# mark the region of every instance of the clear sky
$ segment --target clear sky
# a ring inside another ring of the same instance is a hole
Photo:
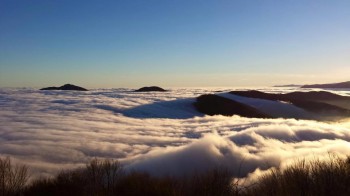
[[[150,85],[157,85],[165,87],[186,86],[256,86],[279,84],[333,82],[350,80],[350,0],[274,0],[115,0],[111,1],[63,0],[0,0],[0,87],[41,87],[71,83],[91,88],[98,87],[136,87]]]

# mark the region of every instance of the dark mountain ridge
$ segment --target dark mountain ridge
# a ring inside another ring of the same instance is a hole
[[[258,91],[253,90],[251,91],[235,91],[229,92],[232,94],[245,97],[262,99],[276,101],[282,101],[290,103],[298,107],[310,112],[319,113],[330,115],[336,114],[342,116],[350,116],[350,110],[345,107],[341,107],[341,104],[332,104],[332,102],[336,101],[345,103],[350,101],[350,97],[343,96],[323,91],[299,92],[295,92],[283,94],[266,93]]]
[[[198,97],[194,105],[199,112],[209,115],[223,115],[228,116],[237,115],[245,117],[254,118],[270,118],[272,117],[252,107],[232,100],[212,94],[205,94],[207,95],[202,95]]]
[[[160,87],[156,86],[151,86],[149,87],[143,87],[139,89],[135,90],[135,92],[165,92],[166,90]]]
[[[325,84],[320,84],[304,85],[300,87],[302,88],[350,88],[350,81],[346,81],[348,82],[333,83]]]
[[[65,90],[80,91],[89,91],[86,89],[75,85],[69,84],[65,84],[65,85],[58,87],[48,87],[40,89],[41,90]]]

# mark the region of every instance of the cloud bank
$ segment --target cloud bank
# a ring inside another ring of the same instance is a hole
[[[34,176],[54,174],[62,169],[74,168],[84,165],[94,157],[103,158],[118,159],[130,169],[147,171],[155,175],[184,175],[196,171],[202,171],[216,167],[227,167],[239,177],[245,177],[272,167],[280,167],[298,158],[310,158],[327,156],[329,152],[343,156],[350,155],[350,125],[349,120],[329,123],[312,121],[288,119],[250,119],[237,116],[230,117],[218,116],[203,116],[191,108],[193,98],[206,93],[217,91],[219,89],[174,89],[173,91],[157,93],[135,93],[125,89],[102,89],[85,92],[61,92],[39,91],[31,89],[0,89],[0,156],[11,156],[15,162],[28,164]]]

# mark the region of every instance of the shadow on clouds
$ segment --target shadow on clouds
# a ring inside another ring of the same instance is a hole
[[[125,116],[135,118],[159,118],[182,119],[187,119],[200,116],[204,116],[203,114],[197,111],[193,105],[195,98],[188,98],[186,99],[181,99],[169,101],[160,101],[149,104],[142,105],[138,106],[128,109],[120,111],[116,109],[105,107],[103,108],[111,111],[121,113]],[[101,109],[101,105],[99,108]]]

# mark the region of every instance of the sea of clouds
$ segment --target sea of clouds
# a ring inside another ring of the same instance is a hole
[[[220,116],[207,116],[197,112],[192,104],[197,96],[208,93],[217,93],[236,89],[211,89],[199,88],[183,89],[177,88],[167,92],[141,93],[134,92],[130,89],[98,89],[85,92],[63,91],[41,91],[33,89],[0,89],[0,156],[10,156],[14,162],[28,165],[31,169],[32,176],[50,176],[63,169],[68,169],[83,166],[93,158],[119,159],[129,169],[147,171],[154,175],[184,175],[194,172],[198,172],[217,167],[224,167],[229,169],[238,177],[252,177],[272,167],[282,167],[301,158],[311,159],[326,157],[331,153],[341,156],[350,155],[350,120],[346,119],[336,122],[322,122],[290,119],[260,119],[244,118],[237,116],[230,117]],[[296,89],[271,88],[262,90],[268,92],[288,92]],[[350,95],[350,91],[338,91],[343,95]]]

